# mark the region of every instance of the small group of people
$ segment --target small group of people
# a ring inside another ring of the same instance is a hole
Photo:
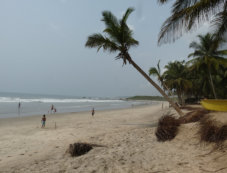
[[[45,128],[46,121],[46,117],[45,113],[42,117],[41,122],[41,123],[42,126],[40,127]],[[56,113],[57,111],[58,110],[54,107],[53,103],[50,108],[50,111],[48,111],[48,115],[49,113],[53,114],[51,113]]]
[[[57,111],[57,110],[52,103],[50,110],[50,113],[56,113]],[[48,112],[49,114],[49,111]]]
[[[41,126],[42,124],[41,128],[45,128],[46,120],[46,116],[45,113],[42,117],[41,122]],[[91,113],[92,117],[93,117],[95,113],[95,109],[93,108],[92,107]],[[51,105],[51,112],[54,111],[54,113],[57,112],[53,110],[55,110],[57,109],[53,107],[55,106],[53,105]],[[48,110],[48,112],[49,112],[49,111]]]

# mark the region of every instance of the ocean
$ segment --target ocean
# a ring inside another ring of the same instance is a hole
[[[107,110],[127,108],[134,106],[144,105],[151,104],[155,104],[155,102],[149,101],[127,101],[119,99],[108,98],[80,97],[63,96],[53,95],[44,95],[32,94],[10,93],[0,93],[0,118],[19,117],[24,116],[41,115],[50,113],[52,104],[56,109],[57,113],[67,113],[74,112],[89,111],[93,108],[96,110]],[[18,108],[19,102],[20,104],[20,108]]]

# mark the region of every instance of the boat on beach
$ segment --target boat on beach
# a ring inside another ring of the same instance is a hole
[[[201,101],[202,106],[206,109],[209,110],[218,111],[222,111],[227,112],[227,99],[205,99]]]

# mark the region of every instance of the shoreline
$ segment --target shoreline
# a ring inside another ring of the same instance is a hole
[[[114,110],[131,108],[133,106],[135,107],[140,106],[157,104],[160,102],[158,101],[142,101],[138,100],[140,101],[123,101],[123,104],[117,103],[118,104],[112,103],[108,104],[108,102],[103,104],[99,104],[89,105],[93,103],[90,103],[85,105],[81,105],[81,103],[78,103],[78,105],[74,103],[43,103],[41,106],[39,103],[37,107],[34,103],[22,103],[20,114],[18,114],[18,111],[14,104],[9,107],[9,105],[4,108],[4,104],[0,104],[0,111],[1,109],[0,115],[0,119],[8,118],[21,117],[27,117],[40,115],[47,114],[52,114],[48,112],[51,110],[50,109],[50,105],[53,104],[57,109],[57,114],[75,113],[78,112],[90,111],[93,107],[97,110]],[[8,111],[7,113],[7,109],[9,109]]]
[[[33,117],[42,116],[43,114],[48,115],[58,115],[71,114],[87,112],[90,112],[90,110],[81,110],[83,111],[70,112],[50,113],[37,114],[27,115],[22,115],[18,116],[20,115],[13,117],[14,116],[5,117],[1,117],[0,115],[0,120],[7,119],[15,119],[13,118],[18,119],[16,118],[22,119],[28,117],[26,118],[31,117]],[[164,104],[168,102],[166,101],[153,101],[151,102],[138,105],[133,105],[132,103],[131,107],[115,108],[108,108],[104,109],[106,108],[95,110],[96,111],[109,111],[120,110],[129,109],[133,107],[133,108],[137,108],[155,105],[159,104],[164,103]]]

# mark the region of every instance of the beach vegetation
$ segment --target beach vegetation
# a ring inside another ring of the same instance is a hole
[[[160,59],[157,64],[157,68],[155,67],[151,67],[149,70],[149,74],[150,76],[154,76],[157,77],[158,81],[160,82],[162,87],[163,87],[163,89],[168,91],[169,95],[173,96],[173,94],[169,88],[167,86],[164,81],[163,76],[161,72],[160,63]]]
[[[178,128],[180,125],[180,121],[171,114],[168,114],[163,116],[159,119],[158,124],[158,126],[155,133],[156,136],[158,141],[165,142],[163,141],[172,140],[176,136],[178,132]]]
[[[227,67],[227,60],[224,58],[227,54],[227,50],[220,50],[221,45],[226,42],[222,39],[216,40],[214,34],[207,33],[206,35],[198,35],[199,41],[200,42],[193,41],[190,45],[189,47],[194,49],[194,52],[188,55],[190,56],[187,57],[193,57],[192,61],[187,62],[191,64],[190,69],[191,67],[191,71],[195,71],[199,74],[202,70],[206,75],[202,76],[207,82],[208,80],[210,85],[210,89],[213,93],[213,97],[217,100],[217,95],[214,83],[218,83],[220,82],[219,78],[220,79],[222,80],[218,74],[219,73],[219,69],[222,69]]]
[[[200,131],[199,129],[200,138],[201,142],[213,142],[217,144],[218,145],[222,144],[227,138],[227,125],[218,125],[218,123],[214,120],[210,118],[206,117],[205,117],[200,120]]]
[[[166,71],[163,73],[164,81],[167,87],[172,90],[177,94],[178,98],[179,104],[183,106],[185,105],[185,97],[187,90],[191,88],[192,86],[192,85],[191,81],[187,79],[188,72],[188,68],[186,66],[184,61],[176,61],[172,62],[169,62],[165,67]]]
[[[172,7],[171,15],[165,21],[162,26],[159,34],[159,38],[158,42],[159,44],[173,42],[181,36],[185,32],[191,31],[207,21],[211,22],[211,25],[214,27],[215,39],[218,40],[224,37],[227,29],[227,0],[175,0]],[[171,0],[157,0],[163,5]]]
[[[128,63],[134,67],[144,78],[148,80],[148,82],[154,86],[161,94],[175,109],[178,113],[178,114],[183,115],[183,113],[179,108],[157,84],[134,62],[129,53],[130,48],[136,46],[140,43],[139,42],[133,38],[133,31],[128,27],[127,23],[126,23],[129,16],[134,10],[133,8],[128,8],[119,21],[110,11],[104,11],[102,14],[103,17],[102,20],[105,24],[105,29],[103,30],[103,34],[99,33],[96,33],[89,36],[86,42],[85,46],[89,48],[97,48],[98,52],[101,48],[105,51],[109,51],[110,53],[119,52],[115,59],[119,59],[123,60],[123,65],[127,64]]]
[[[224,39],[216,40],[214,34],[208,33],[204,35],[198,35],[198,41],[193,41],[188,47],[195,49],[192,53],[187,56],[191,59],[186,62],[184,61],[179,61],[169,62],[165,67],[165,72],[161,75],[158,69],[150,68],[152,69],[151,73],[156,75],[161,82],[165,84],[172,93],[178,97],[178,103],[183,106],[186,104],[184,102],[195,103],[204,98],[215,99],[227,99],[227,58],[226,60],[227,53],[227,49],[220,49],[226,43]]]
[[[72,157],[79,156],[83,155],[90,151],[92,149],[93,149],[92,145],[87,143],[73,143],[75,144],[70,144],[68,150],[69,153]]]

